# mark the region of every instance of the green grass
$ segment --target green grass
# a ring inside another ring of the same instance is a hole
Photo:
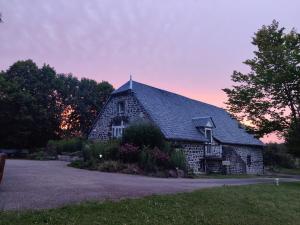
[[[153,196],[140,199],[124,200],[119,202],[89,203],[68,206],[61,208],[41,211],[20,213],[12,212],[0,213],[0,224],[20,224],[24,225],[31,224],[57,224],[61,225],[68,224],[92,225],[99,224],[134,224],[138,225],[149,224],[160,224],[164,225],[173,224],[187,225],[200,224],[206,225],[211,224],[246,225],[266,225],[270,224],[279,225],[300,224],[300,183],[283,183],[278,187],[270,184],[233,187],[226,186],[218,188],[206,189],[189,193],[160,196]]]

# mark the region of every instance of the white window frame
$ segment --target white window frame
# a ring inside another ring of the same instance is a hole
[[[112,129],[112,137],[115,138],[121,138],[124,132],[125,127],[123,121],[121,121],[121,125],[115,126],[113,124]]]

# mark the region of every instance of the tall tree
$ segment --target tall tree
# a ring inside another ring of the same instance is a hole
[[[31,60],[15,62],[7,71],[0,73],[0,127],[5,128],[0,130],[0,147],[27,148],[37,147],[45,145],[49,139],[54,139],[73,136],[83,136],[90,128],[93,121],[114,88],[107,82],[102,82],[98,83],[92,80],[86,79],[79,80],[72,75],[56,74],[55,70],[48,65],[44,65],[40,68]]]
[[[231,78],[234,83],[233,87],[224,89],[228,99],[226,103],[229,111],[240,120],[247,119],[252,125],[248,127],[252,131],[259,137],[275,131],[286,134],[292,123],[298,124],[300,117],[300,34],[294,29],[285,34],[285,28],[280,28],[278,21],[274,21],[271,25],[262,27],[254,36],[252,43],[257,49],[254,53],[255,57],[244,62],[250,69],[250,73],[243,73],[234,71]]]
[[[50,139],[54,139],[58,138],[60,119],[60,110],[57,110],[56,103],[56,86],[55,82],[56,78],[56,72],[51,67],[44,65],[40,70],[34,62],[30,60],[16,62],[4,74],[7,81],[16,84],[19,90],[11,94],[21,93],[30,96],[30,101],[18,104],[20,108],[15,113],[11,115],[12,117],[16,114],[21,114],[26,117],[31,118],[32,123],[25,126],[29,134],[27,138],[29,145],[36,146],[41,146]],[[21,111],[22,107],[26,107],[26,113]],[[18,124],[17,120],[14,124]]]

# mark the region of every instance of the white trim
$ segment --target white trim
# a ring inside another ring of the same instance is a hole
[[[121,138],[124,132],[125,127],[123,121],[121,121],[121,125],[117,126],[112,126],[112,137],[115,138]]]

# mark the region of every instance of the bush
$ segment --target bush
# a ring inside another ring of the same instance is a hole
[[[266,146],[264,153],[264,164],[268,166],[271,166],[276,167],[276,166],[288,168],[294,168],[296,167],[296,163],[295,158],[291,155],[287,153],[287,149],[285,145],[283,144],[279,144],[271,143]]]
[[[119,153],[119,141],[115,140],[110,140],[112,141],[104,142],[92,142],[85,144],[84,148],[83,149],[86,154],[88,150],[88,152],[89,158],[93,157],[93,158],[101,160],[114,160],[119,158],[118,151]],[[100,155],[102,156],[100,159]],[[88,155],[84,154],[85,155],[87,156]]]
[[[153,150],[152,148],[151,154],[155,162],[155,164],[157,164],[159,166],[166,168],[169,166],[169,159],[170,159],[169,155],[164,152],[162,152],[159,148],[155,147],[154,148]]]
[[[105,161],[97,165],[97,170],[105,172],[118,172],[126,168],[128,168],[124,164],[118,161],[113,161],[109,160],[111,161]]]
[[[121,159],[125,162],[137,162],[140,152],[140,151],[139,147],[135,146],[131,144],[125,143],[127,144],[122,145],[119,150],[120,156]]]
[[[157,147],[163,150],[165,146],[165,142],[164,137],[159,128],[149,123],[138,123],[130,126],[126,128],[123,135],[122,140],[123,143],[130,143],[135,145],[141,148],[144,146],[148,146],[152,148]]]
[[[37,160],[53,160],[57,159],[56,156],[50,155],[46,152],[42,150],[40,151],[39,151],[32,153],[27,156],[28,159]]]
[[[139,156],[139,161],[138,163],[141,168],[142,168],[147,172],[152,172],[157,170],[157,167],[155,162],[153,158],[151,153],[151,149],[148,148],[150,147],[145,146],[142,150]]]
[[[171,152],[170,163],[173,168],[177,168],[185,171],[186,169],[186,159],[185,155],[181,149],[175,149],[172,153]]]
[[[85,142],[83,139],[79,138],[70,138],[72,139],[54,140],[50,140],[47,145],[47,152],[54,154],[60,154],[63,152],[68,152],[68,153],[72,152],[81,151],[84,143]]]

